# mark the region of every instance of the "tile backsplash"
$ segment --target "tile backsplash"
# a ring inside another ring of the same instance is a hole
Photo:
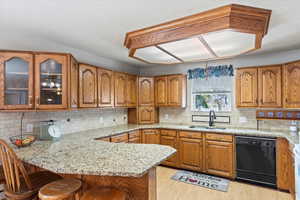
[[[91,109],[72,111],[43,112],[29,112],[25,113],[23,121],[23,130],[25,133],[28,127],[30,130],[30,124],[34,125],[33,126],[33,132],[38,133],[39,129],[40,121],[53,120],[57,120],[56,124],[58,125],[63,134],[67,134],[81,131],[85,130],[111,126],[125,124],[127,124],[127,109],[119,108],[109,109]],[[10,136],[20,134],[21,120],[21,113],[0,113],[0,137],[6,139]]]

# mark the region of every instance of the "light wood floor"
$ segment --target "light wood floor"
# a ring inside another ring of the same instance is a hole
[[[164,167],[157,167],[157,186],[158,200],[292,200],[292,198],[289,194],[284,192],[280,192],[276,190],[266,188],[243,183],[231,181],[228,192],[222,192],[201,187],[176,181],[169,179],[178,171],[173,169]]]

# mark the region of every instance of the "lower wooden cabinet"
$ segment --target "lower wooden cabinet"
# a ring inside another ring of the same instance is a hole
[[[155,129],[145,129],[147,130],[142,130],[142,143],[147,144],[160,144],[160,137],[159,130]]]
[[[166,130],[162,129],[160,133],[160,144],[172,147],[176,149],[178,149],[177,144],[177,131],[175,130]],[[165,165],[177,167],[178,165],[178,154],[177,152],[165,161],[162,163]]]
[[[290,185],[289,184],[290,181],[288,180],[290,179],[289,174],[289,168],[290,162],[288,153],[289,149],[289,143],[286,139],[280,138],[276,141],[276,162],[277,170],[276,168],[277,180],[277,187],[282,190],[289,190]]]
[[[113,136],[111,138],[111,142],[120,143],[128,143],[128,133],[124,133],[119,135]]]
[[[180,138],[179,141],[179,148],[180,158],[179,167],[186,169],[188,169],[198,171],[203,171],[203,160],[204,162],[203,155],[203,144],[202,139],[184,138]]]
[[[235,173],[234,172],[234,161],[233,144],[232,142],[214,141],[206,140],[205,145],[205,170],[207,173],[221,176],[231,178],[233,178]]]
[[[129,139],[128,143],[141,143],[141,135],[139,130],[135,131],[129,132]]]

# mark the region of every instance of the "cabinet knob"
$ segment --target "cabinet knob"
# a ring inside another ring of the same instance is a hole
[[[33,102],[33,97],[31,96],[29,96],[29,105],[32,106]]]
[[[37,95],[36,97],[36,101],[37,101],[36,105],[38,106],[40,103],[40,99]]]

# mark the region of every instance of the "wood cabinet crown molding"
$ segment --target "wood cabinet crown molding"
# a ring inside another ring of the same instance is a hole
[[[217,8],[196,14],[171,21],[153,26],[126,33],[124,44],[125,47],[129,49],[129,56],[140,61],[148,63],[170,64],[186,62],[192,62],[204,60],[213,60],[227,57],[231,57],[255,50],[261,48],[262,38],[267,34],[268,30],[271,13],[271,10],[234,4],[229,5]],[[218,56],[218,52],[213,48],[214,43],[204,37],[206,34],[220,32],[225,30],[228,31],[228,30],[243,34],[251,34],[255,37],[251,48],[231,55],[222,55]],[[186,40],[186,39],[196,38],[203,48],[209,52],[210,56],[202,58],[195,58],[191,60],[187,60],[181,55],[175,54],[172,48],[166,48],[166,44],[174,42]],[[153,61],[138,54],[138,51],[149,47],[170,57],[170,62],[165,62]]]

